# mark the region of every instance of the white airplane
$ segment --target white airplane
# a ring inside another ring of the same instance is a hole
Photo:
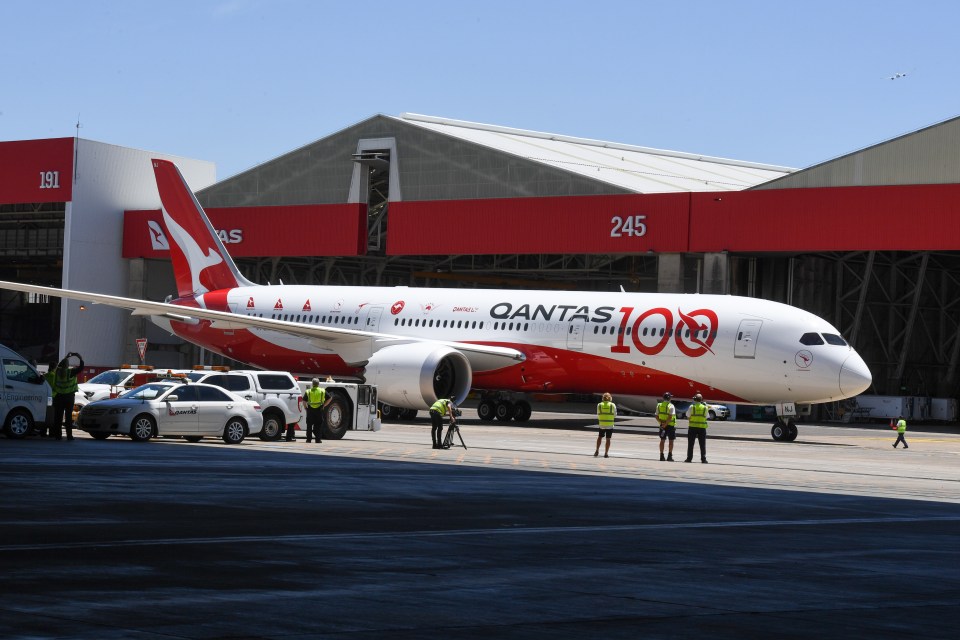
[[[488,392],[611,393],[626,407],[669,391],[677,398],[690,398],[699,391],[709,401],[777,406],[779,418],[772,432],[775,439],[792,440],[797,436],[791,409],[796,404],[836,401],[862,393],[872,383],[871,373],[861,357],[828,322],[808,312],[773,301],[724,295],[288,285],[258,286],[242,276],[178,169],[168,160],[152,160],[179,294],[175,300],[159,302],[0,281],[0,288],[37,293],[124,308],[150,319],[182,338],[217,353],[258,367],[299,373],[356,377],[378,386],[378,396],[388,409],[425,410],[440,396],[463,401],[472,388]],[[479,408],[482,418],[529,419],[531,406],[526,401],[510,404],[483,400]]]

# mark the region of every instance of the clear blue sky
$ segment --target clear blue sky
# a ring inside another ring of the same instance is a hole
[[[0,60],[0,141],[72,136],[79,116],[81,138],[213,161],[220,180],[377,114],[417,113],[795,167],[814,164],[959,115],[960,3],[950,0],[645,1],[493,0],[442,1],[206,0],[124,1],[0,0],[3,54]]]

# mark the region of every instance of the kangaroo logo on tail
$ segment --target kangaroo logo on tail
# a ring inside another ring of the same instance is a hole
[[[197,297],[206,292],[254,285],[242,276],[223,245],[202,208],[189,188],[178,169],[172,162],[154,159],[153,165],[162,206],[162,215],[170,245],[170,254],[180,297]]]

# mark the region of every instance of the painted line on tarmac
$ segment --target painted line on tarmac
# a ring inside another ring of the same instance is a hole
[[[920,523],[941,523],[960,522],[960,516],[932,517],[886,517],[788,520],[758,520],[723,522],[706,522],[616,525],[533,527],[516,526],[491,529],[459,529],[439,531],[379,532],[356,532],[295,535],[228,536],[209,538],[168,538],[104,541],[0,545],[0,553],[7,552],[148,547],[266,543],[313,543],[323,541],[352,541],[376,539],[407,538],[436,538],[478,536],[521,535],[560,535],[572,533],[598,533],[700,529],[790,527],[907,524]]]

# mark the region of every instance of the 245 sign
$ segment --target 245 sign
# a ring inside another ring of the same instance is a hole
[[[647,226],[645,222],[647,215],[635,215],[631,216],[614,216],[611,220],[610,238],[631,237],[641,237],[645,235],[647,231]]]
[[[623,307],[618,311],[621,315],[620,327],[617,333],[617,343],[610,348],[612,353],[629,353],[632,348],[624,342],[628,334],[635,349],[646,355],[655,355],[663,351],[672,338],[681,352],[688,357],[697,357],[713,352],[711,347],[716,337],[719,323],[717,314],[709,309],[699,309],[686,313],[677,308],[679,320],[675,325],[672,311],[664,307],[649,309],[639,314],[631,324],[634,311],[634,307]]]

